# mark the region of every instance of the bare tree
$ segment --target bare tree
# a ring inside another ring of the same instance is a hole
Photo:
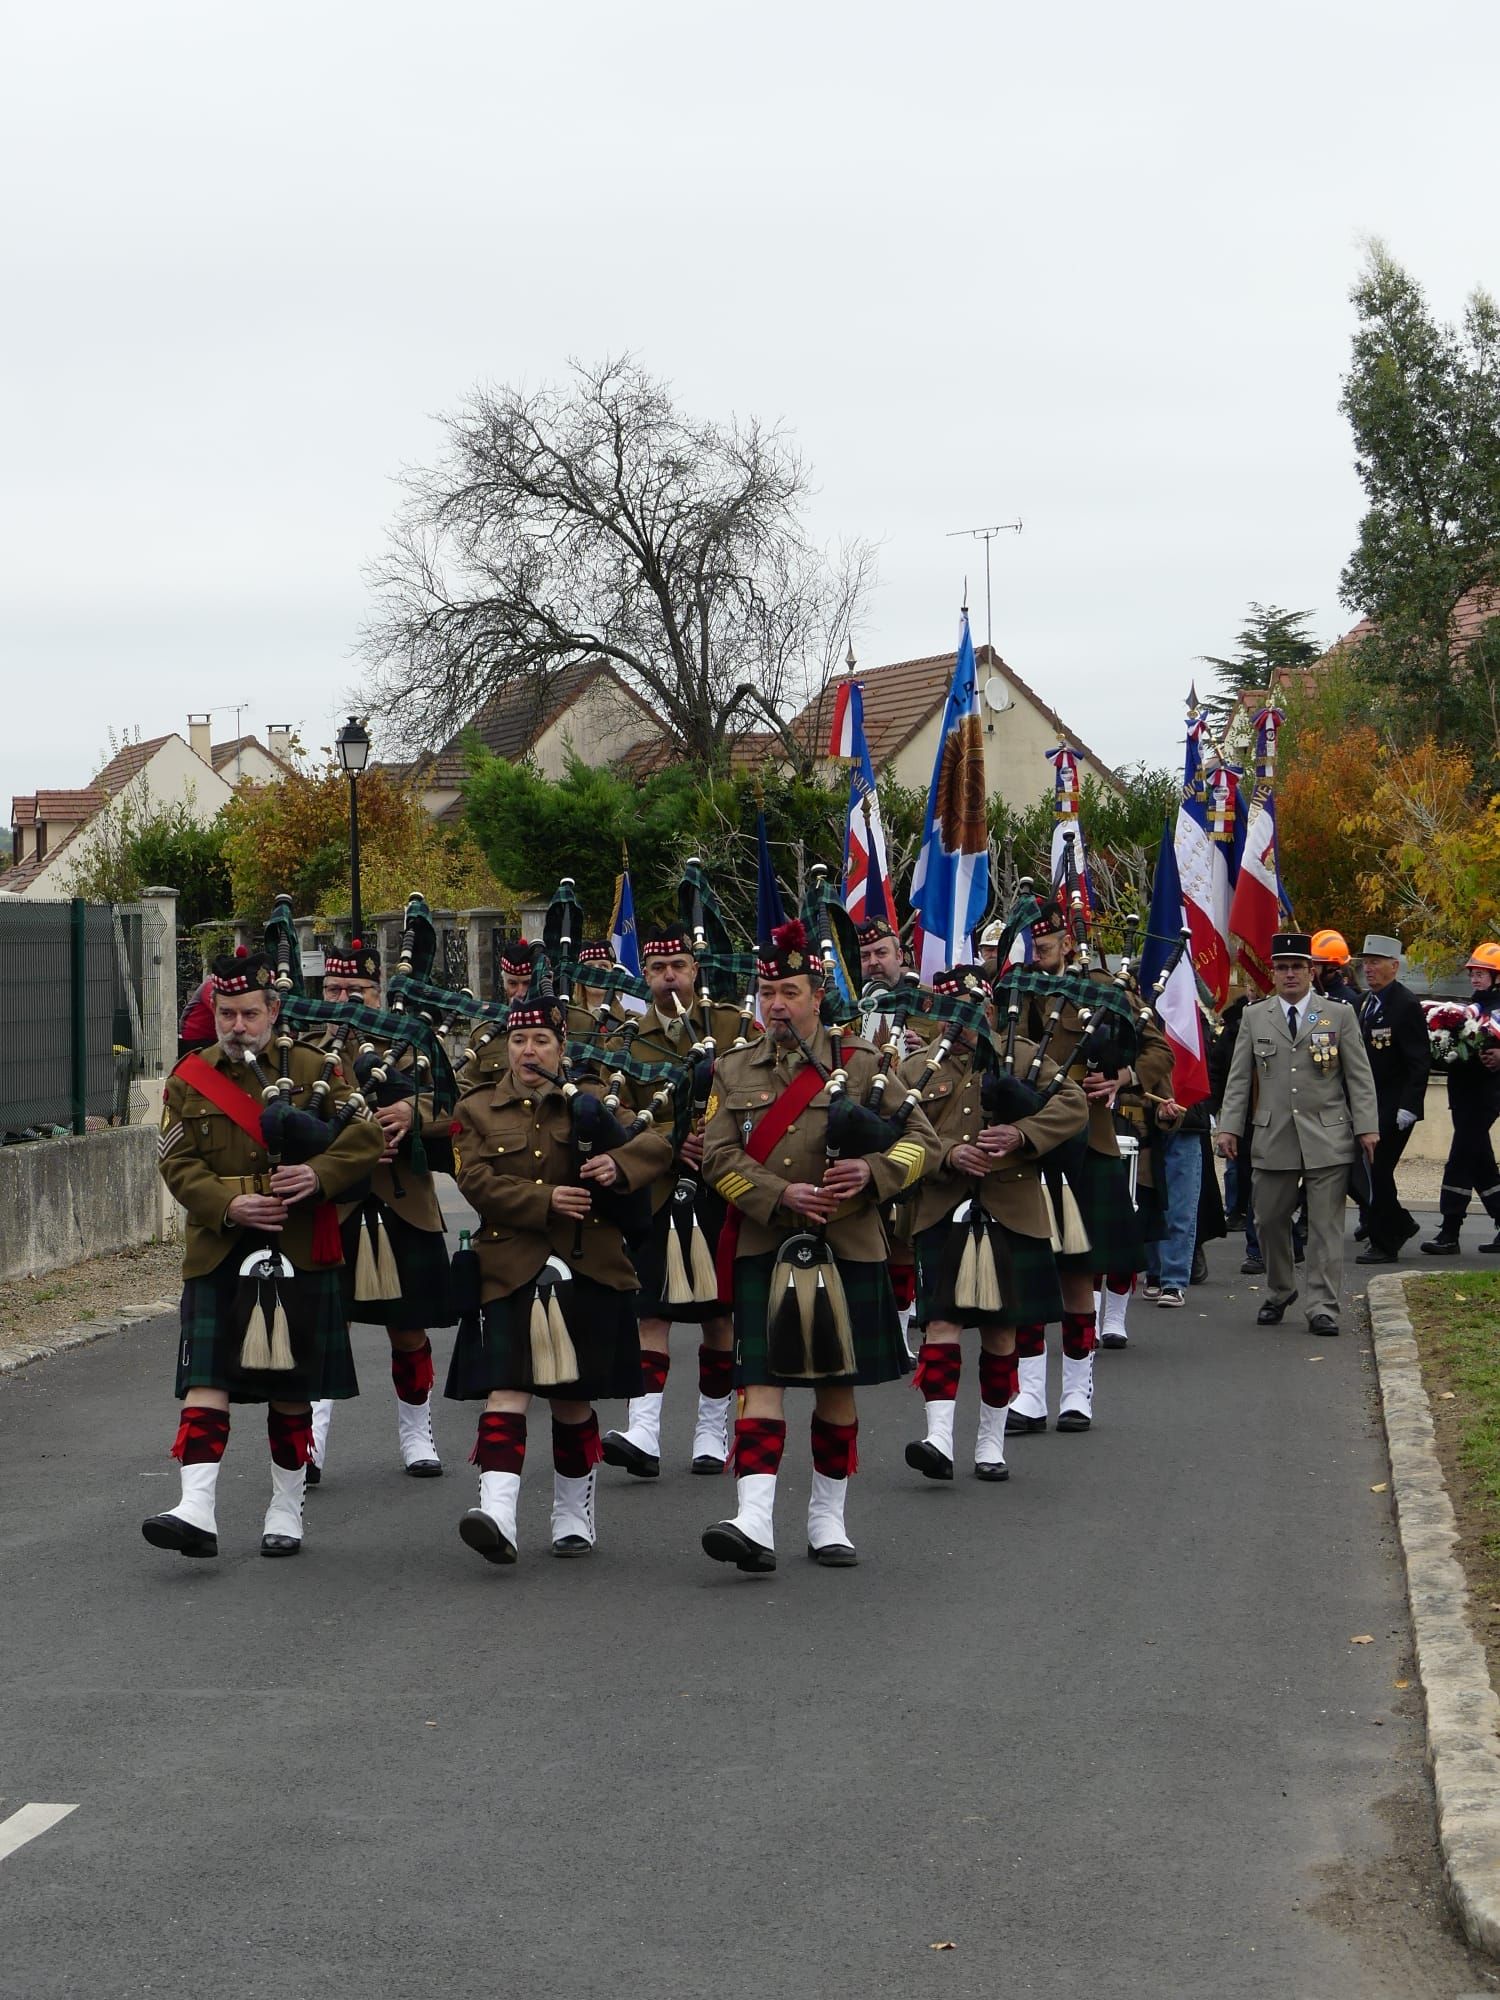
[[[829,679],[874,578],[874,549],[856,541],[829,555],[808,541],[799,515],[811,489],[807,466],[784,430],[752,420],[724,425],[691,420],[674,406],[668,388],[627,355],[588,369],[573,362],[570,382],[534,392],[480,389],[442,422],[446,446],[437,464],[405,475],[406,496],[385,556],[368,573],[378,604],[364,638],[372,678],[362,697],[404,748],[415,751],[451,734],[501,689],[529,685],[541,700],[557,676],[587,659],[604,660],[648,704],[677,754],[706,768],[723,767],[732,741],[752,730],[775,730],[800,763],[807,752],[787,735],[789,716]]]

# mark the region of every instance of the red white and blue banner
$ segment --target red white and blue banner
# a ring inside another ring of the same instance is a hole
[[[1091,911],[1086,855],[1081,822],[1081,751],[1065,743],[1045,755],[1054,768],[1054,828],[1051,845],[1050,864],[1053,893],[1068,916],[1070,934],[1078,944],[1081,932],[1086,933]],[[1071,900],[1075,888],[1079,899],[1076,907]]]
[[[859,925],[883,914],[897,928],[894,898],[889,885],[886,843],[872,763],[864,730],[862,689],[857,680],[845,680],[838,686],[828,755],[850,761],[850,790],[845,839],[842,897],[851,920]]]
[[[982,922],[989,900],[989,841],[986,807],[984,745],[973,643],[965,610],[954,674],[943,715],[920,850],[909,897],[917,919],[913,942],[922,981],[929,981],[938,969],[970,958],[972,934]]]
[[[1233,852],[1232,819],[1224,821],[1228,837],[1215,839],[1203,762],[1202,741],[1207,729],[1207,718],[1199,712],[1188,718],[1183,784],[1174,837],[1174,852],[1187,916],[1194,966],[1218,1009],[1227,1002],[1231,973],[1229,934],[1231,899],[1230,863]]]
[[[1182,934],[1189,928],[1175,857],[1173,831],[1169,822],[1163,829],[1154,879],[1151,906],[1138,969],[1141,988],[1152,1002],[1174,1055],[1172,1097],[1188,1108],[1210,1095],[1204,1032],[1192,962]]]
[[[1284,900],[1279,874],[1274,783],[1277,732],[1284,718],[1280,711],[1267,707],[1255,717],[1257,779],[1229,921],[1237,945],[1236,958],[1248,981],[1263,994],[1271,991],[1270,961],[1272,940],[1281,923]]]

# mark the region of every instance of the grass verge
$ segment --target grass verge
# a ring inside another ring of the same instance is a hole
[[[1460,1532],[1457,1553],[1468,1578],[1476,1633],[1486,1649],[1492,1680],[1500,1691],[1500,1274],[1453,1273],[1407,1280],[1405,1293],[1433,1413],[1438,1453]]]

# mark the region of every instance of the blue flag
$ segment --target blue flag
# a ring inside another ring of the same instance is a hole
[[[770,943],[773,929],[785,921],[780,894],[769,852],[765,815],[762,808],[757,816],[758,877],[757,894],[756,941]]]
[[[1177,860],[1172,822],[1168,821],[1164,826],[1154,877],[1146,937],[1143,941],[1137,971],[1139,986],[1148,1003],[1155,999],[1155,984],[1180,941],[1185,921],[1184,902]]]
[[[610,924],[610,944],[616,962],[635,977],[642,976],[632,891],[627,860],[616,880],[615,899]]]
[[[922,979],[929,982],[936,969],[968,959],[972,932],[982,923],[989,900],[989,838],[986,811],[984,744],[979,708],[975,655],[965,610],[954,674],[940,731],[922,841],[909,899],[918,921],[919,968]]]

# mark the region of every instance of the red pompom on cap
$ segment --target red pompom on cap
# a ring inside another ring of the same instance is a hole
[[[771,941],[778,950],[784,951],[789,949],[806,950],[808,942],[805,927],[800,919],[793,918],[773,927]]]
[[[241,944],[236,947],[234,957],[241,959],[248,957],[248,946]]]

